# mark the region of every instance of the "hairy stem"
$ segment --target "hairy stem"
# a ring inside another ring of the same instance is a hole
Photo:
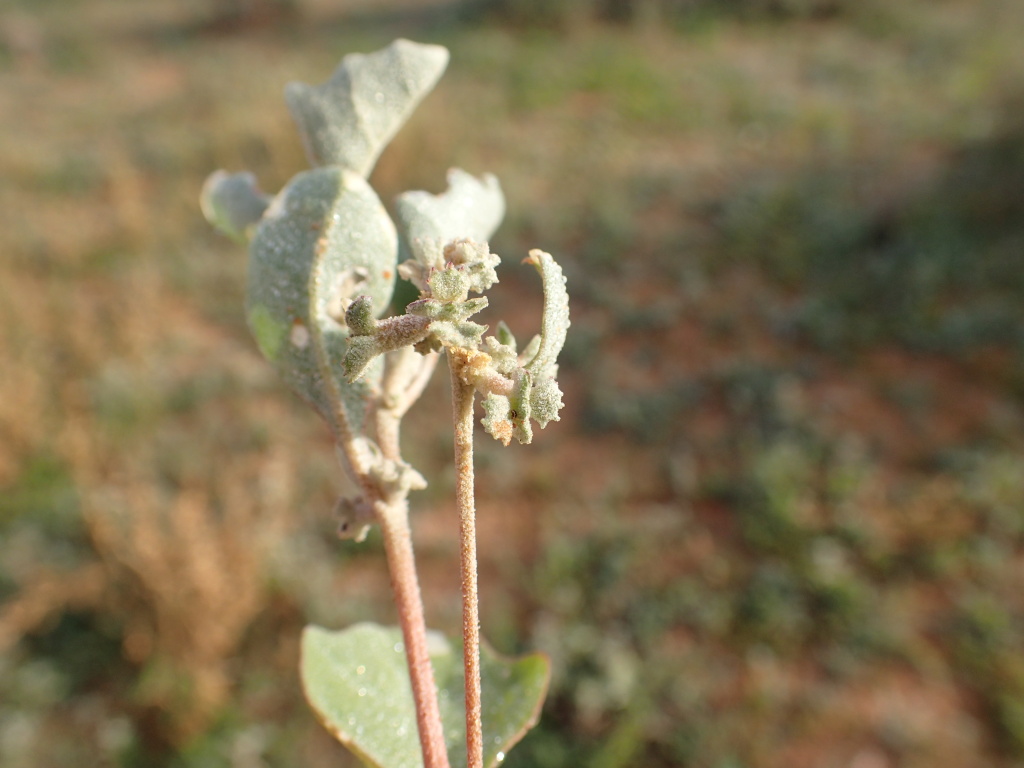
[[[381,526],[393,591],[402,630],[416,712],[418,729],[425,768],[449,768],[449,764],[438,703],[436,687],[428,652],[426,630],[422,600],[415,568],[407,504],[403,502],[392,504],[378,503],[377,516]]]
[[[467,768],[483,768],[483,753],[479,643],[479,605],[477,569],[473,453],[473,408],[475,392],[473,386],[464,382],[460,373],[463,360],[456,349],[449,349],[449,362],[452,383],[453,413],[455,429],[454,448],[456,475],[456,496],[460,522],[461,581],[462,592],[467,754]]]
[[[385,374],[383,381],[383,391],[373,410],[373,417],[378,445],[386,458],[393,460],[400,460],[399,432],[401,420],[410,407],[420,397],[428,382],[440,356],[436,351],[423,356],[408,346],[387,354]]]
[[[375,426],[377,441],[382,453],[388,460],[400,460],[400,445],[399,441],[400,427],[400,418],[391,410],[379,408],[375,415]]]
[[[437,690],[429,657],[423,605],[415,564],[407,501],[403,498],[399,501],[378,500],[375,505],[375,516],[381,526],[393,591],[402,631],[415,707],[424,768],[450,768],[437,697]],[[421,357],[409,350],[415,357],[393,353],[385,376],[383,397],[377,400],[373,415],[378,443],[384,457],[394,461],[401,460],[399,437],[401,415],[420,394],[422,386],[411,394],[406,391],[410,380],[414,380],[421,365]],[[367,483],[364,491],[371,499],[377,494],[371,483]]]

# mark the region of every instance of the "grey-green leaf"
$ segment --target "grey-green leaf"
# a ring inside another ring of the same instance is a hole
[[[414,707],[400,629],[364,623],[336,633],[309,625],[302,637],[301,677],[307,699],[329,732],[372,768],[419,768],[422,764]],[[537,721],[550,676],[550,661],[540,654],[514,659],[503,658],[484,645],[481,650],[482,697],[485,765],[493,768]],[[460,768],[466,766],[462,663],[461,654],[436,633],[431,633],[431,659],[439,692],[439,702],[451,767]]]
[[[430,241],[443,245],[453,240],[466,238],[482,243],[488,241],[501,222],[505,212],[505,200],[497,178],[488,173],[479,179],[464,171],[454,168],[448,171],[448,189],[440,195],[433,195],[424,191],[411,191],[400,194],[396,200],[396,214],[403,234],[413,255],[423,259],[420,242]]]
[[[341,363],[345,350],[348,330],[344,323],[344,307],[357,293],[372,297],[374,307],[388,307],[396,273],[397,233],[378,197],[362,177],[336,166],[301,173],[277,196],[260,221],[251,243],[247,298],[247,318],[261,350],[294,389],[318,409],[329,423],[335,424],[334,393],[341,399],[352,427],[361,428],[368,388],[381,373],[381,365],[375,365],[359,383],[349,384],[343,381]]]
[[[525,364],[525,368],[537,379],[554,377],[556,370],[556,360],[564,344],[570,323],[568,294],[565,286],[566,280],[561,268],[551,255],[538,249],[532,249],[524,262],[534,265],[542,279],[544,298],[540,343],[535,354]]]
[[[204,184],[200,199],[201,208],[207,220],[222,232],[237,241],[243,243],[247,241],[250,227],[257,223],[273,198],[259,191],[254,175],[246,172],[234,174],[219,170],[209,176]]]
[[[289,83],[285,91],[287,104],[297,124],[312,165],[339,165],[367,178],[381,152],[425,95],[432,89],[446,68],[449,58],[448,50],[441,46],[422,44],[400,39],[372,54],[347,54],[330,79],[317,87],[301,83]]]

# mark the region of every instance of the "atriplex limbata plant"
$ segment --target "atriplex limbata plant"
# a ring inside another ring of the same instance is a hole
[[[486,244],[504,215],[504,199],[496,178],[451,170],[448,191],[436,196],[420,191],[400,194],[395,206],[402,237],[366,179],[381,151],[445,70],[449,54],[443,47],[398,40],[375,54],[347,56],[324,85],[289,84],[285,96],[314,168],[299,174],[274,198],[260,193],[251,174],[214,173],[203,188],[202,205],[208,220],[250,249],[246,318],[260,348],[288,383],[318,411],[333,431],[341,464],[360,490],[359,496],[338,501],[341,535],[362,540],[372,523],[381,527],[402,632],[364,624],[336,633],[308,626],[303,639],[302,679],[308,700],[329,730],[370,766],[401,768],[421,763],[427,768],[495,765],[536,721],[550,674],[544,657],[503,660],[479,644],[473,457],[474,395],[483,395],[484,429],[502,443],[532,441],[532,420],[543,428],[562,408],[556,361],[569,325],[568,299],[561,269],[549,254],[534,249],[525,261],[539,271],[545,295],[541,333],[519,353],[514,337],[502,322],[493,337],[470,318],[488,305],[482,294],[496,282],[499,259]],[[400,455],[400,420],[423,391],[441,353],[447,356],[452,382],[463,607],[463,670],[453,663],[455,653],[443,638],[427,631],[414,563],[407,496],[427,483]],[[380,320],[391,301],[396,275],[412,282],[421,294],[400,313]],[[464,728],[466,751],[458,748]]]

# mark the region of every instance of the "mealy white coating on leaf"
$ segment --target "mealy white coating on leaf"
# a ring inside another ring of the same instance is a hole
[[[508,417],[510,406],[508,397],[488,392],[482,399],[482,405],[484,413],[481,423],[487,433],[507,447],[510,443],[513,433],[513,426]]]
[[[540,344],[534,356],[525,363],[526,369],[531,372],[536,380],[553,377],[557,358],[564,344],[570,323],[568,294],[565,287],[566,279],[560,267],[550,254],[533,248],[525,262],[534,265],[540,273],[543,285],[544,299]]]
[[[411,303],[407,307],[407,313],[425,317],[435,320],[450,321],[461,321],[481,311],[488,306],[489,300],[485,297],[478,297],[454,302],[446,302],[431,298],[421,299]]]
[[[517,343],[515,337],[506,323],[501,319],[497,324],[495,331],[495,340],[496,342],[509,348],[514,355],[517,351]]]
[[[431,295],[436,300],[447,303],[465,300],[468,296],[469,287],[467,276],[460,270],[454,267],[436,270],[426,279]]]
[[[248,322],[263,352],[292,387],[318,409],[331,424],[335,417],[328,387],[336,387],[352,425],[358,427],[364,418],[368,390],[382,373],[382,364],[371,365],[363,384],[349,385],[341,380],[341,365],[348,328],[335,319],[339,288],[354,272],[366,277],[358,286],[360,292],[372,297],[374,307],[386,307],[391,298],[397,255],[397,234],[378,197],[360,176],[335,166],[299,173],[276,197],[255,230],[250,250],[247,308]],[[308,344],[295,344],[306,336],[295,328],[300,325],[309,332]]]
[[[525,363],[531,360],[536,356],[540,347],[541,339],[540,333],[533,336],[519,356],[520,362]]]
[[[310,342],[310,334],[307,327],[300,322],[294,322],[292,328],[290,335],[290,342],[295,346],[301,349],[306,348]]]
[[[481,422],[487,433],[507,446],[513,436],[520,444],[528,444],[532,442],[533,434],[530,420],[532,416],[532,394],[533,384],[531,375],[521,367],[512,371],[512,394],[508,396],[490,392],[483,398],[484,417]]]
[[[434,320],[430,323],[428,338],[435,340],[443,347],[456,347],[474,349],[479,345],[482,339],[482,334],[487,330],[486,326],[469,321]]]
[[[347,54],[329,80],[318,86],[290,82],[285,91],[286,102],[297,124],[312,165],[339,165],[367,178],[381,152],[425,95],[432,89],[446,68],[449,58],[448,50],[441,46],[416,43],[399,38],[385,48],[370,54]]]
[[[261,192],[258,187],[255,176],[247,172],[231,174],[223,170],[218,170],[209,176],[203,186],[200,197],[201,208],[206,220],[222,232],[238,242],[244,243],[248,238],[250,228],[257,223],[271,202],[272,197]]]
[[[448,171],[448,189],[442,194],[434,195],[424,191],[411,191],[400,194],[396,200],[396,213],[400,228],[413,257],[426,263],[429,258],[423,250],[431,244],[443,246],[453,240],[468,239],[481,243],[487,242],[500,224],[505,212],[505,200],[497,178],[490,174],[485,174],[479,179],[464,171],[454,168]]]
[[[511,345],[501,343],[496,336],[489,336],[483,339],[482,350],[492,358],[494,370],[508,377],[517,366],[518,362],[514,344],[514,337]]]
[[[530,395],[530,415],[538,424],[542,428],[546,427],[548,422],[560,420],[559,411],[563,407],[562,394],[555,378],[544,378],[534,382]]]

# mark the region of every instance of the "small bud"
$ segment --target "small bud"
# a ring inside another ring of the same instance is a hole
[[[493,358],[493,364],[496,371],[506,376],[510,376],[514,370],[518,367],[518,359],[515,352],[514,341],[512,346],[502,343],[494,336],[488,336],[483,342],[482,346],[484,351]],[[499,329],[499,339],[500,337],[500,327]]]
[[[349,309],[345,316],[353,332],[348,339],[348,345],[343,362],[346,379],[352,383],[361,377],[376,356],[421,342],[427,335],[431,326],[430,319],[409,314],[396,316],[379,321],[372,320],[372,314],[366,315],[368,303],[360,300],[365,298],[360,296]],[[358,334],[353,322],[361,323],[364,330],[367,326],[367,316],[372,324],[369,328],[369,333]]]
[[[462,301],[467,298],[469,288],[467,278],[462,270],[454,266],[450,266],[433,272],[427,281],[432,297],[439,301],[447,303]]]
[[[372,506],[361,496],[354,499],[340,497],[336,503],[334,510],[335,516],[338,520],[337,534],[339,538],[361,543],[365,541],[371,525],[375,520]]]
[[[483,293],[499,281],[495,270],[500,263],[500,257],[490,252],[487,242],[479,243],[466,238],[452,241],[445,245],[443,252],[445,261],[463,267],[463,271],[468,277],[468,289],[476,293]]]
[[[374,334],[377,322],[374,316],[372,299],[364,294],[355,298],[349,306],[345,314],[346,323],[353,336],[370,336]]]

